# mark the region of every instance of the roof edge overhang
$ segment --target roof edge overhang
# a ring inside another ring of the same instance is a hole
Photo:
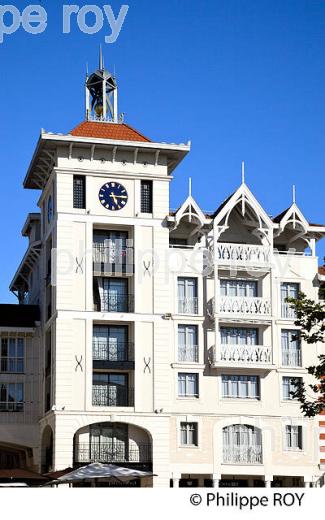
[[[26,220],[21,231],[22,236],[26,237],[27,235],[28,237],[28,230],[30,226],[31,222],[36,221],[40,221],[41,219],[41,214],[39,213],[28,213]]]
[[[19,285],[18,284],[19,277],[23,280],[24,272],[25,267],[25,272],[29,272],[31,269],[31,264],[28,263],[29,258],[36,254],[37,256],[41,248],[41,241],[36,241],[29,245],[29,246],[18,268],[15,273],[9,286],[9,291],[13,292],[18,289]],[[34,263],[34,259],[32,257],[30,262]]]
[[[38,158],[43,151],[49,149],[54,149],[58,146],[76,144],[89,146],[98,145],[98,146],[119,147],[129,150],[140,149],[144,151],[158,151],[166,153],[170,158],[170,162],[168,165],[168,173],[170,175],[191,149],[191,142],[178,144],[173,143],[169,144],[164,142],[161,143],[155,142],[118,140],[75,136],[69,134],[65,135],[61,134],[55,134],[42,132],[39,138],[31,161],[26,175],[23,182],[24,188],[31,189],[41,189],[35,183],[35,179],[33,179],[33,173],[37,164]]]

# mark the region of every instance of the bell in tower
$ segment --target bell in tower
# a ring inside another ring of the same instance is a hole
[[[86,120],[90,120],[106,122],[118,122],[117,93],[117,85],[115,77],[105,69],[102,53],[102,49],[100,47],[99,65],[99,69],[92,73],[89,78],[87,71],[86,80]]]

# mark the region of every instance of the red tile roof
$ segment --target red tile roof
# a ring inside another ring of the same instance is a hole
[[[124,123],[111,123],[101,122],[83,121],[69,133],[74,136],[85,137],[90,137],[104,139],[121,140],[143,142],[150,142],[152,141],[130,126]]]

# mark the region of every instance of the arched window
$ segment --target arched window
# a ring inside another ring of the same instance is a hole
[[[235,424],[223,428],[223,462],[233,464],[241,463],[252,464],[258,464],[262,463],[262,438],[261,429],[249,425]]]

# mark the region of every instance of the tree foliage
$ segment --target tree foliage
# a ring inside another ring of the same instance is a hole
[[[305,294],[300,293],[296,299],[292,298],[285,300],[294,307],[296,312],[296,316],[295,325],[300,326],[299,336],[309,344],[321,343],[325,343],[325,303],[321,301],[316,302],[307,298]],[[316,383],[306,386],[304,382],[300,382],[294,379],[293,382],[295,389],[292,393],[292,397],[300,401],[303,414],[308,417],[313,417],[325,411],[325,354],[318,356],[319,364],[314,366],[307,367],[307,371],[316,379]],[[309,389],[312,391],[312,395],[308,395]]]

